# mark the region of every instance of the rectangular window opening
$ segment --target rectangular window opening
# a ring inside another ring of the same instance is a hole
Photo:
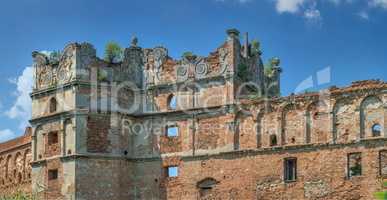
[[[284,178],[285,182],[289,182],[296,181],[297,177],[297,159],[295,158],[285,158],[284,163]]]
[[[178,177],[178,167],[176,166],[169,166],[171,167],[167,167],[167,176],[170,177]]]
[[[48,134],[48,143],[49,145],[56,144],[59,142],[58,137],[58,133],[56,132],[52,132]]]
[[[48,180],[54,180],[58,179],[58,170],[56,169],[52,169],[54,170],[49,170],[48,173]]]
[[[349,154],[348,155],[348,177],[361,176],[362,174],[361,156],[361,153],[351,153]]]
[[[178,135],[178,127],[176,126],[171,126],[167,127],[167,136],[170,137],[177,137]]]

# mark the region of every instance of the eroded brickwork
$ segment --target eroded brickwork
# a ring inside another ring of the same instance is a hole
[[[0,197],[10,195],[18,191],[31,192],[31,167],[30,162],[32,161],[31,148],[31,129],[27,128],[24,136],[15,139],[4,143],[0,143]]]
[[[88,132],[87,139],[87,151],[93,153],[106,153],[109,151],[110,141],[108,137],[110,126],[110,116],[108,115],[92,115],[88,117],[87,126],[88,129],[87,134]]]
[[[31,148],[32,168],[20,175],[12,164],[24,159],[17,154],[20,145],[11,141],[5,144],[15,149],[9,153],[3,153],[4,144],[0,145],[0,164],[16,170],[1,168],[6,177],[24,178],[26,173],[31,172],[32,192],[44,199],[106,200],[111,199],[371,199],[374,192],[382,190],[382,183],[387,176],[387,148],[385,127],[387,123],[387,83],[375,80],[354,82],[350,86],[342,88],[333,87],[319,92],[280,97],[280,62],[278,58],[271,59],[265,71],[258,43],[254,46],[248,43],[241,45],[238,30],[229,29],[226,41],[206,57],[187,53],[179,60],[171,58],[165,47],[143,48],[137,46],[137,39],[133,40],[131,46],[125,49],[123,62],[110,63],[98,58],[92,45],[85,43],[67,45],[56,63],[40,52],[33,52],[37,78],[33,93],[32,140],[27,139],[26,147]],[[1,188],[16,188],[10,183]]]

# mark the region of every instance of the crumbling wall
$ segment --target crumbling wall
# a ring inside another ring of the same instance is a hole
[[[229,82],[224,81],[226,82],[214,83],[212,86],[211,84],[207,86],[203,87],[199,90],[198,97],[196,101],[195,106],[201,108],[212,107],[216,106],[225,105],[231,103],[232,95],[232,84]]]
[[[234,134],[238,134],[238,141],[239,145],[238,145],[240,149],[254,149],[258,147],[259,140],[257,137],[257,129],[255,121],[253,115],[239,115],[241,116],[237,116],[237,120],[236,121],[238,128],[237,132]]]
[[[302,109],[297,108],[297,105],[291,104],[285,106],[282,112],[282,125],[281,129],[282,133],[282,138],[284,138],[284,141],[282,141],[282,144],[290,144],[288,145],[297,144],[304,144],[305,142],[305,117],[304,113]]]
[[[160,89],[154,92],[154,96],[152,97],[152,101],[154,104],[155,111],[163,112],[177,110],[186,110],[196,108],[205,108],[226,105],[230,103],[233,95],[232,90],[232,84],[223,80],[224,81],[216,82],[209,84],[205,83],[201,84],[196,84],[184,86],[176,87],[171,87],[168,89]],[[171,108],[170,101],[173,96],[177,97],[176,98],[176,108]]]
[[[210,117],[202,118],[198,118],[197,123],[195,134],[195,139],[194,143],[195,145],[195,153],[197,154],[212,153],[224,151],[229,151],[233,149],[235,145],[235,129],[233,126],[233,115],[226,115],[222,116]]]
[[[331,123],[331,116],[328,105],[323,101],[315,101],[309,105],[306,115],[306,137],[309,137],[309,141],[312,143],[328,143],[332,141],[332,137],[331,130],[332,130]]]
[[[215,179],[217,182],[215,186],[206,193],[212,194],[208,196],[224,199],[372,199],[374,192],[382,189],[382,183],[383,179],[379,176],[378,164],[379,160],[379,151],[386,148],[384,145],[377,145],[372,149],[367,148],[368,145],[377,144],[372,142],[354,146],[336,147],[332,149],[320,146],[308,151],[303,150],[301,146],[292,152],[288,152],[285,150],[268,150],[260,153],[244,154],[231,153],[205,157],[201,157],[185,160],[179,166],[179,177],[173,181],[177,184],[169,185],[168,192],[169,199],[177,199],[176,194],[182,195],[178,198],[189,199],[196,199],[200,197],[201,191],[197,186],[199,182],[209,177]],[[347,154],[352,152],[362,152],[362,158],[363,176],[347,178]],[[283,160],[288,157],[297,158],[297,180],[293,182],[284,182],[283,177],[284,169]]]
[[[27,193],[31,192],[31,167],[30,162],[32,161],[31,146],[31,133],[29,128],[28,128],[25,135],[16,139],[8,141],[4,143],[0,143],[0,197],[4,195],[4,196],[11,195],[19,191],[22,191]]]
[[[110,149],[111,142],[108,137],[108,136],[110,132],[111,124],[111,120],[110,115],[103,115],[93,114],[95,115],[91,115],[88,117],[87,126],[88,129],[87,134],[87,151],[91,153],[107,153],[111,152],[111,147]]]
[[[145,75],[147,85],[151,86],[156,85],[163,85],[175,82],[183,82],[187,80],[197,80],[225,75],[226,70],[231,70],[234,60],[234,54],[238,54],[233,50],[237,44],[230,40],[222,45],[215,51],[206,57],[198,56],[191,53],[183,55],[180,60],[175,60],[168,56],[168,50],[163,47],[157,47],[150,49],[143,49],[143,55]]]
[[[352,123],[359,120],[356,120],[356,119],[358,115],[355,115],[359,112],[356,112],[356,105],[354,101],[354,99],[338,99],[334,107],[333,112],[334,117],[333,122],[334,130],[333,128],[334,141],[338,142],[339,143],[343,143],[347,142],[354,141],[358,138],[359,123]]]
[[[377,96],[368,96],[361,102],[360,107],[360,121],[361,119],[360,125],[361,131],[360,129],[361,138],[370,138],[374,137],[383,136],[382,132],[384,132],[382,124],[384,123],[384,112],[383,103],[379,97]],[[379,126],[381,128],[379,133],[373,133],[373,129],[375,129],[375,131],[379,131],[375,126]]]
[[[263,116],[258,119],[261,119],[257,122],[260,122],[259,127],[261,131],[262,135],[261,136],[262,140],[261,141],[262,147],[268,147],[272,146],[271,143],[271,139],[270,136],[276,137],[277,144],[273,146],[277,146],[281,142],[281,138],[279,130],[280,130],[280,124],[277,112],[275,112],[272,110],[268,110]]]
[[[33,119],[41,117],[46,117],[52,115],[57,114],[61,112],[66,112],[72,110],[75,106],[75,95],[73,90],[67,88],[62,90],[62,92],[49,95],[47,95],[39,97],[34,97],[32,103],[32,117]],[[55,99],[57,103],[55,112],[50,112],[50,100],[54,98]]]
[[[178,61],[168,56],[168,50],[163,47],[144,49],[137,47],[137,39],[133,39],[131,46],[125,50],[123,63],[109,63],[97,58],[93,47],[88,44],[71,44],[66,47],[57,63],[52,63],[49,57],[34,51],[36,83],[33,94],[33,123],[34,127],[33,148],[34,167],[32,173],[33,187],[48,199],[78,198],[85,199],[285,199],[370,199],[373,192],[380,190],[385,161],[378,163],[383,157],[379,152],[385,149],[385,138],[386,112],[386,84],[378,81],[356,82],[345,88],[330,88],[323,105],[316,102],[321,94],[312,93],[265,99],[259,98],[245,103],[238,95],[239,86],[244,78],[266,88],[254,95],[265,92],[267,96],[279,96],[280,72],[279,59],[272,59],[272,75],[264,74],[258,45],[254,56],[250,55],[248,41],[243,48],[239,41],[239,31],[232,29],[227,31],[227,41],[207,57],[187,53]],[[22,153],[0,157],[0,163],[6,163],[6,178],[12,177],[19,182]],[[350,177],[347,167],[348,153],[361,153],[362,170],[360,176]],[[284,158],[298,159],[296,180],[284,181]],[[55,148],[47,147],[50,132],[58,132],[59,142]],[[370,126],[381,122],[381,135],[371,139]],[[178,135],[171,137],[166,136],[166,126],[178,126]],[[135,98],[142,100],[136,112],[126,112]],[[169,177],[165,170],[172,166],[178,167],[178,177]],[[130,91],[127,85],[120,91],[123,82],[133,82],[137,90]],[[58,170],[58,177],[48,181],[49,170]],[[177,100],[177,108],[171,108],[169,101],[174,95]],[[53,97],[57,103],[55,111],[50,111]],[[245,68],[246,77],[240,76]],[[367,96],[376,95],[379,100]],[[147,110],[141,110],[144,102]]]
[[[62,194],[62,188],[64,181],[65,176],[67,175],[64,171],[62,162],[58,159],[52,159],[54,160],[49,160],[45,163],[43,165],[43,173],[41,174],[44,178],[44,182],[41,189],[42,191],[38,193],[45,198],[43,199],[55,199],[53,200],[63,199],[65,195],[66,195],[68,191],[63,192]],[[50,178],[49,171],[51,170],[57,170],[57,178],[53,179]]]
[[[62,154],[63,140],[62,130],[62,125],[61,121],[50,121],[50,122],[38,126],[33,129],[35,140],[34,138],[35,144],[35,149],[37,149],[33,152],[34,154],[34,160],[40,160],[54,156],[60,155]],[[48,145],[48,141],[49,135],[54,133],[58,134],[58,140],[56,145],[50,146]]]

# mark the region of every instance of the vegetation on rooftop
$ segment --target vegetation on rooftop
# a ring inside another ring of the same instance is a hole
[[[251,49],[251,54],[254,55],[260,55],[261,53],[260,46],[260,42],[257,40],[255,39],[251,41],[251,47],[250,51]]]
[[[243,63],[242,63],[238,65],[237,76],[241,82],[248,82],[250,77],[250,72],[247,65]]]
[[[189,59],[195,56],[193,53],[193,52],[187,51],[188,52],[184,52],[182,55],[182,58]]]
[[[61,52],[59,51],[54,51],[50,53],[48,57],[49,59],[50,64],[57,65],[55,64],[59,64],[60,56],[61,56]]]
[[[268,63],[264,65],[264,72],[265,76],[269,77],[273,77],[275,75],[276,67],[280,64],[280,60],[277,58],[272,58],[270,59],[269,59]]]
[[[122,61],[123,57],[123,50],[119,44],[115,42],[108,42],[105,47],[105,51],[104,58],[105,61],[111,63],[117,63]]]

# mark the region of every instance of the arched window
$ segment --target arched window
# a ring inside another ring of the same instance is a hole
[[[24,163],[22,155],[19,151],[14,158],[14,159],[13,163],[14,161],[13,167],[14,165],[14,169],[18,174],[18,172],[22,172],[24,167],[23,166]],[[17,176],[16,178],[16,174],[14,174],[15,175],[14,177],[16,181]]]
[[[273,134],[274,135],[270,135],[270,146],[276,146],[277,144],[277,136]]]
[[[168,98],[168,107],[169,109],[174,110],[177,108],[177,99],[175,95],[171,94]]]
[[[17,179],[16,180],[17,184],[20,184],[22,181],[22,174],[20,171],[17,175]]]
[[[360,107],[360,138],[375,137],[381,136],[382,131],[382,127],[379,125],[384,123],[384,112],[383,103],[379,97],[375,96],[368,96],[361,102]]]
[[[1,156],[0,159],[0,185],[3,185],[4,183],[3,177],[6,176],[2,173],[4,173],[2,169],[3,167],[3,160],[4,160]]]
[[[220,183],[216,180],[212,178],[205,178],[205,179],[197,183],[197,186],[199,189],[201,199],[214,199],[213,188],[215,188],[217,184],[219,184]]]
[[[257,119],[256,122],[257,120],[256,133],[256,140],[257,148],[260,148],[262,144],[262,138],[263,122],[263,118],[264,114],[263,116],[264,111],[261,111],[259,115],[258,113]]]
[[[310,142],[319,143],[325,143],[329,140],[331,132],[329,129],[329,127],[325,125],[330,119],[329,118],[328,111],[328,107],[327,105],[324,101],[320,100],[319,101],[315,101],[308,106],[306,112],[305,120],[306,128],[306,132],[305,137],[306,143],[312,143]]]
[[[24,161],[23,167],[24,169],[24,176],[26,179],[30,179],[31,173],[31,167],[30,163],[32,158],[31,151],[32,150],[28,149],[24,152],[24,157],[23,161]]]
[[[291,142],[291,138],[294,137],[300,141],[297,141],[302,144],[302,140],[298,136],[300,132],[301,134],[304,130],[300,124],[303,123],[305,117],[304,114],[297,109],[298,105],[291,103],[283,107],[281,115],[281,131],[280,140],[281,144],[287,144]],[[297,142],[296,140],[295,143],[297,143]]]
[[[197,187],[201,189],[211,189],[215,187],[219,182],[212,178],[206,178],[201,181],[197,183]]]
[[[377,137],[381,136],[381,134],[382,128],[380,124],[374,124],[372,127],[372,135],[373,137]]]
[[[11,168],[11,162],[12,156],[10,155],[9,154],[6,160],[5,167],[5,177],[7,182],[10,182],[10,175],[9,177]]]
[[[51,98],[50,101],[49,108],[49,112],[52,113],[56,112],[57,110],[57,102],[55,98]]]

